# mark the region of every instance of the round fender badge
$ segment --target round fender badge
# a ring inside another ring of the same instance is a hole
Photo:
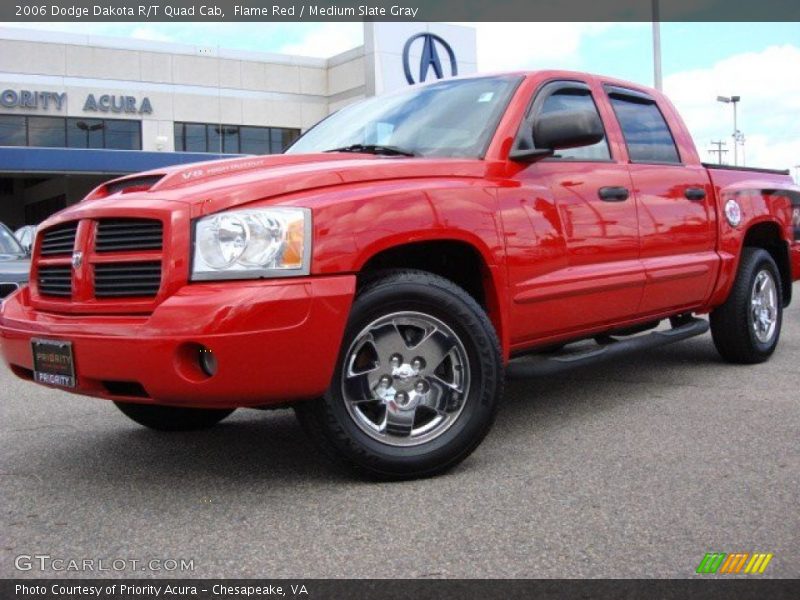
[[[726,218],[731,226],[736,227],[742,222],[742,213],[741,208],[738,202],[732,199],[727,201],[724,208]]]

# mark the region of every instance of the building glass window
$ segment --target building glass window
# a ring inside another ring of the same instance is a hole
[[[185,144],[185,123],[174,123],[174,147],[176,151]]]
[[[185,126],[185,147],[186,151],[195,152],[207,152],[208,150],[207,144],[206,125],[186,123]]]
[[[105,126],[103,121],[99,119],[87,119],[69,118],[67,121],[67,146],[71,148],[87,148],[100,149],[104,147],[104,130]]]
[[[10,115],[0,115],[0,146],[26,146],[26,121],[24,116]]]
[[[221,152],[221,142],[219,126],[215,125],[205,125],[206,133],[206,152],[212,152],[217,153]]]
[[[239,127],[233,126],[220,126],[219,131],[222,138],[222,153],[239,153]]]
[[[49,147],[62,148],[66,146],[66,140],[65,121],[63,118],[51,117],[28,117],[28,146],[41,147]]]
[[[273,154],[282,153],[300,134],[300,129],[216,124],[188,123],[176,122],[174,131],[175,135],[175,151],[241,154]]]
[[[240,133],[241,153],[246,154],[266,154],[271,152],[270,141],[270,128],[262,127],[248,127],[240,127]]]
[[[141,131],[140,122],[127,120],[105,120],[105,148],[110,149],[133,150],[141,149]]]
[[[96,119],[26,116],[16,115],[0,115],[0,146],[15,146],[136,150],[141,150],[141,121],[135,120]]]

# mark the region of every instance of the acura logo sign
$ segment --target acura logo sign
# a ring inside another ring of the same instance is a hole
[[[429,33],[420,33],[411,37],[406,41],[403,51],[403,63],[406,80],[411,84],[420,83],[425,81],[431,68],[438,80],[448,76],[457,76],[457,64],[455,54],[452,48],[444,39],[437,35]],[[410,65],[410,53],[416,41],[421,39],[422,50],[420,59],[418,77],[415,78]],[[449,61],[449,73],[446,74],[442,64],[442,53]]]

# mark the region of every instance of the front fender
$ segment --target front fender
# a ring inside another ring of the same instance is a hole
[[[503,241],[495,188],[487,180],[464,178],[443,178],[383,182],[366,187],[360,186],[341,187],[305,201],[314,211],[314,230],[312,274],[358,273],[371,258],[388,249],[415,242],[457,241],[467,244],[476,250],[486,267],[490,282],[485,285],[491,316],[499,335],[504,354],[508,357],[506,283]]]

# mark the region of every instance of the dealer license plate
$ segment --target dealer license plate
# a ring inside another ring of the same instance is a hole
[[[32,339],[32,344],[34,375],[34,380],[39,383],[69,388],[74,388],[76,384],[72,347],[72,343],[67,341]]]

